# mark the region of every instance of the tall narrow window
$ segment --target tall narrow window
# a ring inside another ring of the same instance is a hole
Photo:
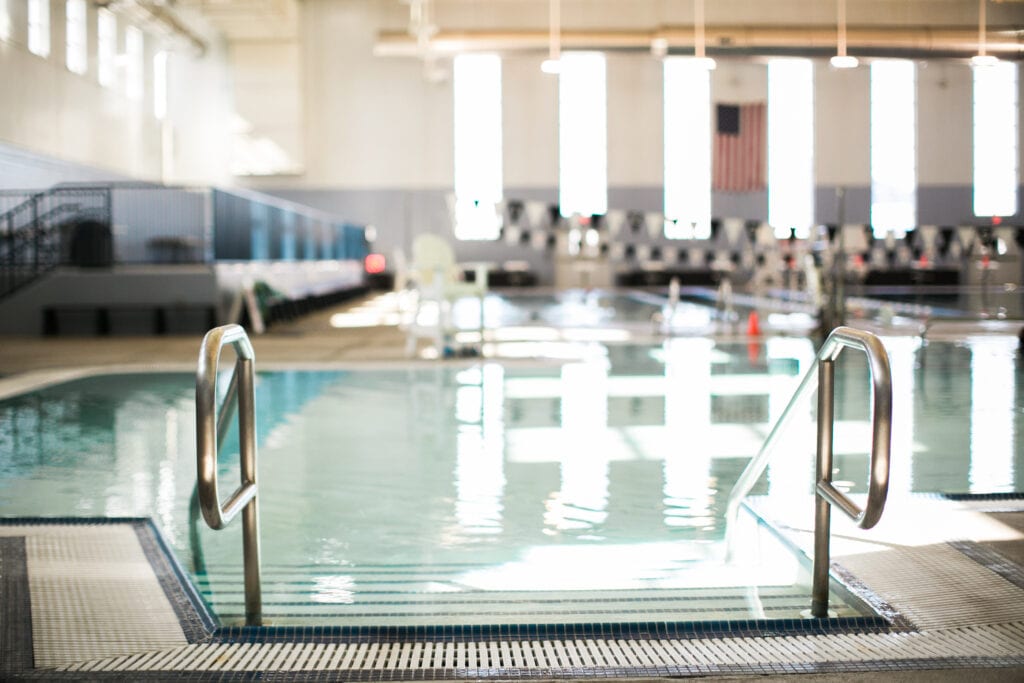
[[[168,65],[169,52],[165,51],[160,51],[155,54],[153,60],[153,113],[155,118],[162,120],[166,118],[167,111]]]
[[[814,164],[813,63],[806,59],[773,59],[768,64],[768,206],[769,222],[778,238],[788,237],[792,229],[800,239],[809,236],[814,219]]]
[[[711,201],[711,145],[710,72],[703,62],[689,58],[673,57],[664,60],[664,193],[665,237],[673,239],[710,237]]]
[[[457,239],[496,239],[499,235],[501,224],[496,204],[501,201],[503,192],[502,161],[502,93],[501,60],[497,55],[466,54],[455,57],[453,65],[454,117],[454,169],[455,179],[454,232]]]
[[[142,99],[144,90],[144,55],[143,34],[141,30],[133,26],[127,26],[125,34],[125,94],[128,99],[137,101]]]
[[[917,179],[916,166],[916,78],[914,62],[907,60],[885,60],[872,61],[870,75],[870,156],[871,178],[871,223],[875,235],[882,238],[890,231],[897,237],[902,237],[917,224],[916,192]]]
[[[50,25],[49,0],[28,0],[28,47],[31,52],[41,57],[47,57],[50,53]]]
[[[559,201],[562,215],[567,216],[577,213],[581,215],[605,214],[607,210],[607,132],[606,63],[602,53],[562,53],[560,60],[561,70],[559,79]]]
[[[105,87],[114,87],[116,80],[117,21],[115,16],[109,9],[101,8],[97,12],[98,69],[98,82]]]
[[[12,26],[10,14],[11,0],[0,0],[0,40],[7,40],[11,38],[12,32]]]
[[[83,74],[87,72],[87,41],[86,4],[85,0],[67,0],[66,5],[66,66],[72,73]]]
[[[1018,114],[1018,66],[1013,62],[1001,61],[993,65],[973,67],[973,153],[974,213],[978,216],[1006,216],[1016,214],[1018,209],[1019,149]]]

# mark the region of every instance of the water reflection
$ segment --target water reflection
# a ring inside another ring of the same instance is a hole
[[[1014,459],[1015,435],[1014,412],[1010,409],[1014,404],[1016,377],[1014,366],[1018,343],[1014,338],[979,338],[971,341],[971,376],[976,379],[971,384],[970,447],[970,466],[968,474],[968,489],[975,494],[1003,490],[1013,490],[1006,485],[1014,479]]]
[[[566,361],[420,365],[391,370],[261,373],[257,401],[265,555],[276,558],[307,558],[312,564],[517,563],[527,557],[560,558],[564,548],[649,546],[663,550],[680,540],[711,542],[721,537],[721,514],[733,482],[781,413],[814,357],[808,339],[775,337],[753,350],[747,344],[678,337],[655,344],[600,344],[588,339]],[[0,515],[152,515],[173,545],[188,557],[187,503],[194,483],[193,377],[186,374],[86,379],[0,402]],[[1021,386],[1015,339],[994,337],[925,345],[916,337],[886,337],[894,383],[892,492],[993,492],[1021,490]],[[858,353],[845,353],[837,364],[836,480],[855,493],[866,491],[870,396],[864,360]],[[755,492],[784,501],[807,500],[811,485],[815,435],[813,402],[799,409],[798,420]],[[240,534],[223,533],[211,544],[208,530],[197,532],[211,566],[237,565]],[[221,473],[227,483],[238,477],[236,438],[222,450]],[[348,584],[332,577],[323,584],[321,594],[342,600]]]

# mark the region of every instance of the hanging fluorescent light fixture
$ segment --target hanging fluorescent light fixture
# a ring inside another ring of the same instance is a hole
[[[846,17],[846,0],[837,0],[837,12],[838,16],[837,37],[837,54],[830,59],[830,63],[833,68],[842,69],[854,68],[858,66],[859,62],[856,57],[847,54]]]
[[[695,61],[710,71],[716,68],[715,60],[706,56],[705,51],[705,31],[704,8],[704,0],[695,0],[695,18],[694,22],[695,32]]]
[[[978,40],[979,50],[978,54],[971,58],[971,62],[972,66],[991,66],[996,64],[1000,60],[994,55],[988,55],[986,51],[986,0],[979,0],[979,36]]]
[[[657,58],[664,58],[668,53],[669,47],[669,43],[667,39],[659,36],[652,39],[650,45],[650,50],[652,55]]]
[[[549,0],[549,54],[547,59],[542,62],[541,67],[542,72],[550,74],[560,74],[560,0]]]

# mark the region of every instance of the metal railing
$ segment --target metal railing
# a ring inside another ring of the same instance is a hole
[[[109,188],[95,187],[58,187],[39,192],[0,191],[0,298],[29,284],[59,265],[69,263],[78,265],[96,256],[90,252],[104,245],[92,245],[94,236],[87,230],[95,225],[109,226],[111,222],[111,201]]]
[[[766,468],[773,448],[796,411],[795,407],[814,389],[818,389],[817,430],[817,450],[815,484],[815,524],[811,615],[819,618],[828,616],[828,588],[830,561],[830,512],[832,504],[837,506],[861,528],[872,528],[882,516],[888,491],[891,438],[892,390],[891,372],[887,353],[879,338],[868,332],[847,327],[838,327],[829,335],[816,356],[816,364],[807,373],[758,452],[742,473],[729,496],[726,512],[727,528],[733,530],[740,505]],[[848,347],[860,349],[867,355],[872,387],[872,438],[867,499],[863,509],[832,485],[834,406],[834,362],[843,349]],[[727,543],[731,553],[733,539],[730,534]]]
[[[236,324],[215,327],[205,335],[200,348],[196,381],[197,485],[200,509],[207,525],[216,530],[223,529],[241,510],[242,520],[246,625],[260,625],[262,618],[261,579],[257,494],[256,439],[254,383],[254,352],[244,329]],[[230,428],[230,421],[237,406],[238,416],[241,484],[222,506],[218,491],[217,470],[218,451]],[[216,404],[218,365],[222,349],[229,344],[234,348],[237,359],[224,401],[218,412]]]

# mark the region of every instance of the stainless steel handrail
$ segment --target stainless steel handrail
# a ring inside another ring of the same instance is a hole
[[[872,333],[848,327],[838,327],[829,335],[816,356],[816,365],[808,371],[759,451],[742,473],[729,496],[726,511],[727,529],[733,529],[740,505],[764,471],[779,436],[792,419],[796,405],[812,391],[818,388],[817,449],[815,488],[815,529],[811,615],[824,618],[828,613],[828,581],[830,562],[830,505],[836,505],[861,528],[868,529],[877,523],[883,512],[888,492],[891,439],[892,391],[891,373],[888,356],[881,341]],[[832,485],[834,406],[834,362],[844,348],[857,348],[867,354],[872,385],[872,438],[867,499],[863,509]],[[731,553],[734,541],[730,533],[726,545]]]
[[[254,395],[255,356],[250,342],[242,326],[231,324],[212,329],[205,335],[200,348],[196,381],[197,484],[200,508],[207,525],[216,530],[224,528],[238,513],[242,511],[243,550],[246,624],[259,625],[262,620],[261,579],[257,490],[255,403]],[[218,492],[217,468],[218,450],[229,430],[231,418],[237,404],[238,416],[241,484],[223,505]],[[216,404],[218,364],[222,349],[229,344],[234,348],[237,358],[224,402],[218,412]]]

